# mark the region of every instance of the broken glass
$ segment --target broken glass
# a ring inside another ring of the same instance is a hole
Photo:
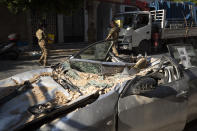
[[[71,65],[72,68],[82,72],[93,73],[97,74],[100,73],[101,73],[101,64],[93,63],[83,62],[77,61],[73,61],[72,60]]]
[[[111,47],[112,43],[111,41],[103,41],[105,42],[98,43],[90,46],[84,50],[83,50],[78,54],[74,57],[78,59],[90,60],[105,61],[106,58],[108,54]]]

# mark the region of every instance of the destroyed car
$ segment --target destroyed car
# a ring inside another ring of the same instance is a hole
[[[197,89],[196,85],[197,77],[197,54],[191,45],[173,45],[169,46],[170,56],[163,56],[160,58],[148,61],[148,57],[145,57],[147,63],[145,68],[135,68],[136,64],[130,57],[115,57],[111,51],[112,41],[102,41],[91,45],[69,58],[62,63],[43,69],[31,71],[16,75],[0,81],[0,130],[67,130],[69,131],[82,130],[86,131],[91,130],[110,130],[154,131],[158,130],[163,131],[170,131],[168,130],[178,131],[183,130],[187,123],[197,118]]]

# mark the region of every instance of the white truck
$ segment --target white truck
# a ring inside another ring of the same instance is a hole
[[[178,42],[181,42],[193,44],[195,46],[194,44],[197,39],[197,28],[193,22],[188,22],[186,19],[181,21],[170,20],[166,20],[166,10],[162,9],[164,10],[142,11],[136,11],[121,13],[114,16],[113,20],[118,24],[120,28],[119,37],[119,42],[118,46],[120,50],[132,50],[138,53],[142,53],[142,54],[146,52],[149,53],[154,49],[159,50],[165,47],[166,43],[167,44]]]

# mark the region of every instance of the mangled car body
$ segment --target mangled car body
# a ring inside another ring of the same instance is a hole
[[[63,63],[55,65],[49,68],[31,71],[16,75],[7,79],[0,81],[0,130],[66,130],[70,131],[79,130],[121,130],[144,131],[152,131],[156,130],[167,131],[171,130],[176,131],[183,130],[186,123],[197,118],[197,88],[195,83],[197,79],[196,56],[194,49],[190,45],[178,46],[180,45],[169,46],[171,57],[165,56],[148,62],[146,68],[136,70],[135,65],[130,58],[123,58],[115,57],[111,52],[111,41],[102,41],[89,46],[67,60]]]

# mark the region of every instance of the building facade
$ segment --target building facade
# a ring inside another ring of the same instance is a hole
[[[84,0],[84,5],[81,9],[74,13],[68,16],[61,14],[47,14],[45,18],[44,17],[47,27],[46,29],[47,33],[55,35],[55,43],[63,43],[88,42],[92,42],[105,39],[107,35],[109,27],[109,24],[114,14],[125,10],[127,8],[122,4],[134,4],[127,0]],[[16,15],[10,13],[7,8],[2,6],[0,9],[0,13],[3,19],[0,22],[0,30],[1,28],[0,37],[0,41],[7,41],[7,36],[11,33],[18,33],[21,37],[21,41],[27,42],[31,45],[37,44],[37,40],[35,36],[35,33],[38,28],[40,21],[41,17],[39,12],[26,12]]]
[[[0,13],[1,17],[0,24],[0,41],[8,41],[8,35],[14,33],[18,33],[20,36],[22,40],[26,42],[31,41],[31,28],[29,12],[26,12],[15,15],[15,14],[10,13],[8,9],[4,6],[0,6]]]

